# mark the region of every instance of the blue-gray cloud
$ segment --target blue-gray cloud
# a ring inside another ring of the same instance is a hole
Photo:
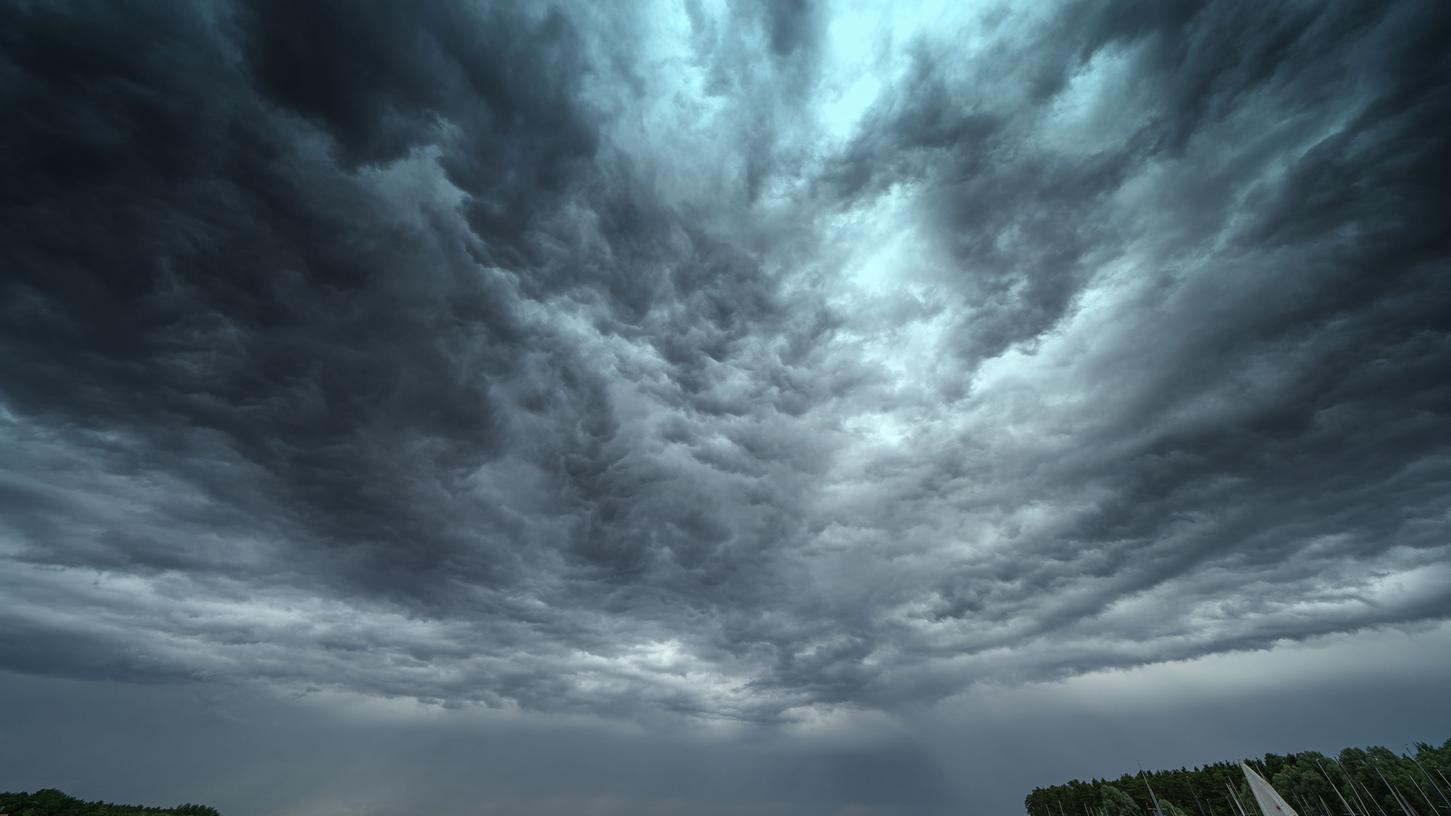
[[[886,8],[695,2],[653,10],[266,3],[144,7],[16,3],[4,9],[0,95],[14,119],[1,135],[3,280],[0,284],[0,558],[0,666],[49,677],[236,684],[607,717],[802,722],[836,709],[904,711],[987,681],[1045,680],[1451,617],[1445,500],[1451,478],[1451,349],[1446,230],[1447,13],[1436,4],[1075,4],[1018,11],[966,9],[959,18],[917,25]]]

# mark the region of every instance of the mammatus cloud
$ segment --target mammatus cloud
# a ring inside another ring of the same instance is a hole
[[[1446,497],[1451,481],[1451,351],[1444,140],[1451,16],[1436,4],[1064,4],[915,16],[894,8],[692,3],[645,8],[255,3],[135,8],[15,2],[3,10],[4,200],[0,344],[1,661],[11,670],[61,677],[243,681],[462,705],[636,717],[657,711],[726,720],[800,719],[830,707],[899,710],[986,681],[1042,680],[1451,617]]]

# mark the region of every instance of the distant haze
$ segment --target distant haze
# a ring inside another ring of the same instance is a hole
[[[1033,785],[1285,751],[1446,740],[1451,723],[1451,176],[1451,5],[1439,2],[957,2],[902,4],[666,0],[639,3],[323,2],[0,3],[0,791],[54,786],[86,799],[215,805],[227,816],[466,814],[1013,814]]]

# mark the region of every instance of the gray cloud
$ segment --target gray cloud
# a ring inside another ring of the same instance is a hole
[[[0,135],[4,217],[0,222],[0,434],[9,453],[0,474],[0,666],[50,677],[235,684],[614,718],[795,723],[841,711],[905,712],[985,683],[1049,680],[1451,617],[1444,497],[1451,478],[1446,210],[1447,13],[1431,4],[1079,4],[1014,13],[968,10],[948,25],[820,4],[686,4],[661,10],[274,3],[145,8],[16,3],[5,9],[0,93],[16,121]]]

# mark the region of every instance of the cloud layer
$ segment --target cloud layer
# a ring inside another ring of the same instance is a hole
[[[0,95],[14,119],[1,135],[0,309],[0,666],[53,677],[228,682],[596,716],[804,721],[837,708],[901,711],[986,682],[1035,681],[1450,618],[1451,337],[1445,145],[1451,15],[1438,4],[1043,4],[942,10],[696,2],[636,8],[258,2],[145,8],[13,2],[0,11]]]

